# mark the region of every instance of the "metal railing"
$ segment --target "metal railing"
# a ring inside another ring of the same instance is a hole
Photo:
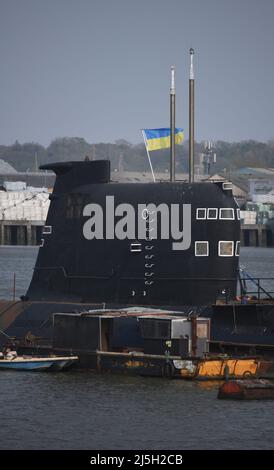
[[[239,269],[239,279],[238,292],[242,300],[246,298],[254,297],[254,300],[274,300],[274,277],[255,277],[251,275],[241,266]]]

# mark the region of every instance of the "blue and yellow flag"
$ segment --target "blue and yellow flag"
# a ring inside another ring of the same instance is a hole
[[[143,129],[143,131],[146,143],[147,150],[150,151],[167,148],[170,147],[170,135],[171,133],[170,128],[160,128],[158,129]],[[175,144],[179,144],[183,142],[184,137],[183,128],[175,128]]]

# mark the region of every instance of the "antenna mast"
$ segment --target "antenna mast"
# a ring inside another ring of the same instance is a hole
[[[194,182],[194,66],[193,62],[194,50],[192,47],[189,52],[190,56],[190,65],[189,88],[189,183]]]
[[[171,66],[171,77],[170,98],[170,181],[175,181],[175,66]]]

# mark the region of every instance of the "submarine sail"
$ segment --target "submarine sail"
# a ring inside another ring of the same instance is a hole
[[[198,183],[170,182],[142,183],[111,183],[109,161],[84,161],[46,165],[42,168],[55,171],[56,180],[42,242],[27,297],[31,300],[89,302],[110,302],[120,304],[143,305],[206,305],[214,303],[220,294],[225,293],[228,300],[235,297],[236,291],[240,230],[239,211],[229,184],[205,182]]]

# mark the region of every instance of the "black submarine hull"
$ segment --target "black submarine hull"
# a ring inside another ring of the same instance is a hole
[[[32,280],[26,296],[31,300],[43,300],[83,302],[105,302],[140,305],[206,305],[214,303],[217,297],[225,294],[228,299],[234,298],[236,293],[238,257],[236,251],[240,236],[240,224],[236,204],[231,189],[226,190],[223,184],[174,182],[146,183],[112,183],[109,178],[109,162],[101,161],[54,165],[46,167],[55,170],[57,176],[43,238],[43,246],[40,248]],[[219,255],[220,243],[228,243],[231,253]],[[220,219],[220,213],[227,210],[231,211],[232,217]],[[199,247],[205,250],[199,254]]]
[[[53,339],[53,318],[56,313],[76,314],[98,308],[121,308],[128,306],[174,309],[178,313],[186,316],[193,314],[211,318],[211,346],[214,351],[237,350],[237,343],[246,352],[257,345],[266,346],[267,354],[272,353],[270,345],[274,344],[272,330],[274,305],[234,305],[237,289],[240,230],[239,210],[232,194],[231,186],[225,183],[188,183],[182,182],[136,183],[115,183],[110,181],[110,166],[108,161],[86,161],[48,165],[43,168],[55,171],[56,180],[42,241],[29,289],[23,299],[14,303],[4,303],[0,309],[0,328],[7,336],[1,335],[2,344],[10,337],[25,341],[25,347],[34,341],[40,347],[51,348]],[[75,331],[80,344],[83,336]]]

